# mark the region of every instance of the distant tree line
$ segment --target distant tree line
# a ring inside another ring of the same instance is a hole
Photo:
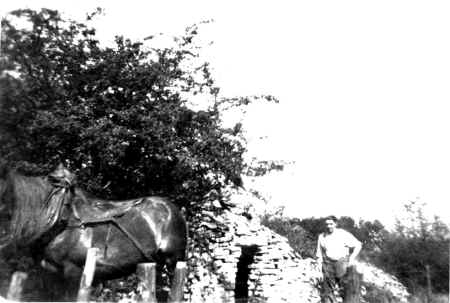
[[[427,273],[430,276],[432,291],[436,293],[449,293],[449,228],[438,216],[431,220],[424,217],[423,208],[415,202],[411,202],[405,205],[406,217],[403,221],[397,220],[394,230],[388,231],[379,220],[369,221],[361,220],[357,223],[350,217],[345,216],[338,218],[338,226],[349,231],[363,243],[363,249],[360,256],[362,260],[368,261],[395,276],[406,286],[412,294],[422,293],[427,287]],[[266,216],[262,220],[263,224],[280,234],[287,237],[292,247],[304,257],[311,257],[315,255],[317,237],[324,229],[324,218],[309,218],[305,219],[287,218],[280,216]]]

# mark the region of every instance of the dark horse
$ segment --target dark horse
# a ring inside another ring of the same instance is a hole
[[[11,218],[8,241],[18,247],[33,247],[35,256],[44,268],[62,274],[66,280],[78,281],[83,268],[88,248],[93,247],[98,248],[95,276],[94,280],[99,281],[117,278],[132,273],[140,262],[155,262],[161,266],[166,265],[170,276],[176,266],[176,262],[185,260],[187,237],[186,222],[182,213],[176,206],[166,199],[153,196],[124,201],[106,201],[94,197],[74,185],[74,175],[64,167],[60,166],[48,176],[42,177],[26,176],[13,170],[0,173],[0,195],[2,212],[9,212]]]

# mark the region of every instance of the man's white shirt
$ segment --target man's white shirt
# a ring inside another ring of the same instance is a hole
[[[333,260],[338,260],[347,257],[350,253],[350,249],[357,247],[360,243],[352,234],[340,228],[336,228],[332,234],[323,233],[319,235],[318,242],[318,250],[320,249],[324,258],[326,257]]]

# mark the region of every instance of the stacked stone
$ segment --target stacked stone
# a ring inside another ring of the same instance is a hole
[[[232,240],[232,236],[228,238],[225,233],[226,229],[222,225],[219,218],[215,216],[213,211],[204,210],[202,213],[199,213],[191,220],[189,228],[191,237],[188,249],[188,273],[185,291],[185,301],[194,302],[228,302],[226,295],[226,291],[223,284],[216,273],[216,269],[219,265],[219,259],[213,258],[212,252],[216,246],[224,245]],[[211,205],[211,210],[215,205]]]
[[[226,211],[218,217],[212,212],[204,211],[198,215],[204,219],[199,220],[193,230],[196,235],[208,236],[209,248],[209,253],[203,252],[196,243],[192,243],[189,255],[190,264],[186,295],[187,302],[232,302],[234,298],[235,283],[238,263],[242,253],[242,247],[257,247],[253,262],[249,267],[250,271],[248,283],[249,302],[274,301],[292,302],[300,300],[304,302],[320,302],[317,286],[320,272],[315,264],[310,259],[304,260],[290,247],[287,239],[273,232],[269,229],[259,224],[259,220],[252,220],[231,211]],[[227,232],[222,232],[225,225]]]
[[[403,284],[399,282],[397,278],[383,271],[368,263],[364,262],[357,263],[357,269],[363,276],[363,282],[366,284],[371,285],[378,289],[383,290],[390,293],[393,301],[398,302],[408,302],[409,293],[406,288]]]
[[[254,263],[250,265],[251,273],[249,279],[249,292],[254,298],[267,300],[269,302],[295,302],[299,300],[303,302],[317,302],[320,300],[316,285],[321,273],[310,260],[302,260],[300,256],[291,248],[286,238],[279,236],[267,228],[259,225],[248,228],[251,233],[238,240],[237,243],[248,245],[258,245],[259,249],[255,257]],[[249,236],[253,234],[258,236]]]

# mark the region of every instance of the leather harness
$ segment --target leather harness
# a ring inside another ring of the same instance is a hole
[[[112,206],[112,203],[108,203],[109,211],[103,211],[100,207],[84,204],[80,205],[76,205],[67,201],[64,201],[65,195],[68,191],[74,191],[73,176],[61,175],[54,174],[48,175],[48,180],[54,187],[45,200],[45,204],[48,205],[54,197],[60,195],[56,212],[52,219],[53,223],[60,219],[62,214],[63,206],[69,206],[73,215],[77,222],[70,222],[66,227],[73,228],[84,228],[91,225],[95,225],[105,223],[112,223],[130,240],[148,261],[152,261],[153,259],[152,255],[146,251],[138,239],[121,224],[117,219],[130,211],[135,206],[143,202],[143,199],[133,200],[128,201],[128,204],[117,207]],[[110,232],[108,230],[108,235],[105,241],[105,253]],[[97,202],[97,204],[102,202]]]

